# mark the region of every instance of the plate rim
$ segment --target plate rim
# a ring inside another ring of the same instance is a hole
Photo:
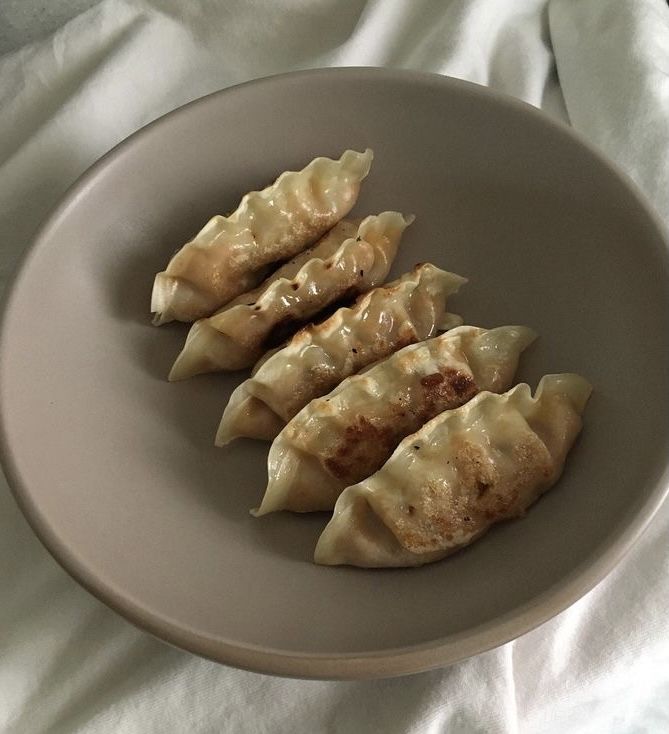
[[[62,568],[92,595],[137,627],[168,644],[217,662],[256,672],[297,678],[350,680],[400,676],[447,666],[502,645],[538,627],[566,609],[590,591],[607,576],[631,549],[650,524],[669,492],[669,458],[652,491],[633,517],[597,549],[595,557],[582,563],[567,576],[539,596],[505,615],[459,633],[416,645],[365,653],[290,653],[265,647],[233,643],[204,637],[143,608],[90,573],[52,529],[35,504],[15,465],[4,412],[0,409],[0,461],[11,492],[27,522],[41,543]],[[32,258],[48,240],[51,232],[104,169],[159,127],[189,113],[190,107],[216,103],[219,98],[232,95],[248,86],[274,85],[300,78],[322,79],[347,76],[354,80],[380,79],[387,81],[438,86],[445,90],[458,89],[515,109],[581,146],[621,184],[655,230],[662,243],[665,269],[669,272],[669,240],[664,223],[632,179],[618,166],[575,130],[524,101],[475,83],[431,72],[361,66],[308,69],[267,76],[227,87],[191,101],[155,119],[118,143],[78,177],[48,213],[9,277],[0,306],[0,398],[5,384],[4,373],[6,326],[12,312],[12,303]]]

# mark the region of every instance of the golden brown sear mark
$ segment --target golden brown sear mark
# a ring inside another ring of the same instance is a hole
[[[470,541],[492,524],[522,515],[527,505],[535,498],[535,494],[528,491],[532,487],[548,486],[553,479],[554,464],[544,444],[535,436],[528,435],[513,448],[514,459],[522,457],[521,465],[514,461],[515,469],[509,472],[500,471],[482,445],[460,438],[454,439],[452,464],[455,469],[455,477],[451,482],[426,486],[410,518],[406,512],[391,528],[403,547],[415,553],[443,550],[458,532]]]
[[[375,420],[359,414],[347,425],[340,440],[334,444],[329,455],[324,458],[324,465],[333,476],[349,483],[354,483],[377,471],[390,456],[401,440],[421,427],[425,422],[444,410],[460,406],[477,392],[477,386],[468,375],[453,369],[445,369],[441,372],[425,376],[420,381],[423,389],[416,405],[403,405],[401,395],[395,403],[390,402],[387,407],[388,413],[383,419]]]
[[[366,476],[377,469],[371,467],[380,468],[399,441],[397,426],[376,424],[363,415],[358,415],[351,424],[347,426],[341,439],[336,445],[331,455],[324,459],[324,463],[329,472],[339,479],[349,482],[356,482],[361,475]]]
[[[442,371],[424,376],[421,380],[421,385],[423,389],[423,401],[417,412],[423,423],[445,410],[459,407],[477,394],[478,388],[474,380],[468,375],[452,368],[444,368]]]

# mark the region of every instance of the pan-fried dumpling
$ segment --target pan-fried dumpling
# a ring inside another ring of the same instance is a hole
[[[270,187],[246,194],[236,210],[229,217],[217,216],[212,218],[198,234],[175,254],[164,271],[156,275],[150,308],[155,314],[154,323],[158,325],[174,320],[190,322],[209,315],[232,299],[256,286],[266,273],[265,266],[293,256],[318,239],[351,210],[357,199],[361,182],[369,172],[373,156],[369,149],[362,154],[348,149],[338,160],[317,158],[299,172],[284,172]]]
[[[462,407],[442,413],[417,432],[403,440],[386,464],[373,476],[344,490],[336,503],[333,516],[320,537],[315,552],[315,562],[328,565],[346,564],[367,567],[391,567],[416,566],[438,560],[479,538],[496,522],[522,516],[531,504],[559,479],[567,455],[581,428],[581,417],[592,388],[582,377],[572,374],[546,375],[540,382],[534,398],[527,384],[518,385],[503,395],[483,391]]]
[[[315,243],[295,256],[275,270],[257,287],[235,298],[223,308],[239,304],[254,305],[266,288],[274,282],[282,278],[292,280],[303,266],[311,259],[316,257],[326,259],[334,255],[344,241],[357,235],[358,229],[362,220],[345,218],[341,220]]]
[[[456,292],[467,279],[442,270],[431,264],[420,264],[396,281],[360,296],[352,307],[339,309],[324,322],[304,328],[293,337],[286,346],[263,358],[254,369],[254,374],[234,391],[225,410],[216,439],[216,444],[221,446],[240,436],[272,440],[288,421],[311,400],[327,393],[346,377],[406,346],[433,336],[438,332],[459,324],[461,319],[445,312],[447,297]]]
[[[459,407],[481,391],[503,392],[511,386],[521,353],[537,337],[532,330],[521,326],[506,326],[490,330],[469,326],[462,326],[430,340],[406,347],[360,374],[349,377],[330,393],[309,403],[289,422],[273,443],[268,458],[268,487],[256,516],[279,510],[303,512],[331,510],[342,491],[368,477],[381,468],[402,439],[445,410]]]
[[[329,252],[335,235],[325,237],[313,250],[313,257],[303,264],[292,278],[286,276],[286,265],[282,277],[272,276],[256,290],[237,299],[209,318],[199,320],[192,326],[184,347],[170,372],[170,380],[182,379],[206,372],[241,369],[253,365],[276,337],[278,331],[284,332],[290,324],[302,324],[330,304],[347,297],[352,297],[383,283],[395,258],[402,233],[412,220],[395,211],[366,217],[352,236],[342,241],[334,253]]]

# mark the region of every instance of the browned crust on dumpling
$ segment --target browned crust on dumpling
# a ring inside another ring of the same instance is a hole
[[[474,539],[494,523],[520,516],[542,491],[552,483],[556,468],[547,447],[535,434],[528,434],[512,448],[511,460],[507,466],[513,467],[510,472],[501,471],[481,445],[459,437],[454,438],[454,451],[449,474],[451,479],[442,483],[433,482],[424,487],[419,501],[403,508],[404,512],[384,518],[399,542],[406,549],[417,554],[440,550],[457,541],[458,536],[469,538],[462,545]]]
[[[390,454],[401,438],[398,434],[397,426],[376,423],[369,420],[363,415],[357,415],[351,424],[347,425],[341,440],[331,447],[331,454],[323,458],[323,463],[332,475],[348,483],[354,483],[360,474],[360,467],[373,465],[379,468]],[[404,414],[397,410],[397,406],[393,405],[388,409],[398,417]]]
[[[461,406],[478,393],[479,389],[472,376],[456,369],[446,368],[421,378],[421,385],[423,389],[423,399],[420,404],[417,416],[421,421],[421,425],[437,414],[445,410]]]
[[[408,326],[402,328],[395,338],[385,338],[380,336],[370,345],[358,344],[352,347],[347,366],[344,370],[328,365],[314,365],[308,368],[308,379],[297,385],[295,391],[291,397],[291,403],[298,407],[292,412],[292,416],[314,395],[325,395],[337,386],[343,378],[355,373],[371,363],[384,358],[404,347],[419,342],[419,336],[413,327]],[[306,327],[295,334],[290,344],[299,347],[303,344],[307,345],[311,343],[310,335],[326,324],[319,324]]]
[[[445,410],[461,406],[478,392],[478,388],[471,375],[451,368],[444,368],[421,379],[421,394],[413,397],[411,401],[403,401],[402,396],[388,403],[387,411],[382,421],[370,419],[364,415],[356,415],[351,423],[347,425],[340,440],[329,447],[323,459],[324,465],[333,476],[350,484],[354,483],[378,470],[386,461],[403,438],[417,430],[428,420]]]

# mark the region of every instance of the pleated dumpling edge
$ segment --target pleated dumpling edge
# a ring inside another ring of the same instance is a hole
[[[362,180],[368,175],[374,156],[370,148],[361,153],[348,149],[338,160],[322,157],[314,159],[303,170],[283,172],[268,188],[246,194],[235,211],[229,216],[215,216],[187,243],[172,257],[165,270],[156,275],[151,298],[151,310],[154,314],[154,324],[159,325],[175,320],[191,322],[209,315],[240,294],[256,286],[266,274],[266,266],[291,257],[303,250],[330,229],[351,210],[357,200]]]
[[[473,542],[497,522],[519,517],[560,478],[567,455],[582,428],[581,416],[592,390],[586,379],[574,374],[547,375],[541,380],[533,397],[527,384],[518,385],[501,395],[484,391],[459,409],[443,412],[401,443],[386,464],[373,476],[344,490],[338,500],[332,517],[317,543],[314,559],[319,564],[370,567],[418,566],[438,560]]]

